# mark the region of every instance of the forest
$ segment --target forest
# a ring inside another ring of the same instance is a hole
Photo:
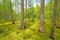
[[[60,0],[0,0],[0,40],[60,40]]]

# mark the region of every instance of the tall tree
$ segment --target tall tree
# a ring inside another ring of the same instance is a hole
[[[60,28],[60,8],[59,8],[58,19],[58,23],[57,28]]]
[[[6,4],[6,0],[2,0],[3,4],[3,9],[4,19],[7,19],[7,15]]]
[[[41,0],[41,5],[40,16],[40,27],[39,31],[42,32],[44,32],[44,8],[45,0]]]
[[[12,5],[11,0],[10,1],[10,14],[12,22],[12,24],[15,24],[14,15],[13,14]]]
[[[27,0],[26,1],[26,15],[27,13]]]
[[[26,23],[28,21],[27,14],[27,0],[26,1]]]
[[[56,14],[57,4],[57,0],[54,0],[53,10],[52,21],[52,27],[50,35],[50,39],[51,38],[54,40],[54,28],[56,25],[55,20],[56,22]]]
[[[58,21],[57,28],[60,28],[60,3],[59,1],[59,6],[58,17]]]
[[[20,29],[23,30],[24,28],[24,0],[21,0],[21,24]]]

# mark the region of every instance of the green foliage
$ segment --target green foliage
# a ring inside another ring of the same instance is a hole
[[[10,3],[8,1],[7,4],[4,6],[4,5],[2,5],[2,3],[0,3],[0,40],[52,40],[49,38],[49,35],[51,30],[51,27],[52,27],[52,21],[51,20],[52,20],[52,13],[53,13],[53,1],[51,0],[52,1],[45,5],[45,9],[44,9],[44,29],[45,29],[45,33],[40,33],[40,32],[38,32],[38,29],[39,29],[39,20],[40,20],[40,6],[38,5],[35,7],[32,6],[33,4],[31,3],[31,4],[29,3],[30,5],[29,5],[31,7],[27,8],[27,13],[26,13],[26,7],[24,11],[24,24],[25,24],[25,26],[26,27],[25,30],[19,30],[18,28],[19,28],[20,25],[20,22],[21,22],[20,20],[21,20],[21,13],[19,12],[19,13],[15,14],[15,11],[13,10],[13,16],[14,16],[14,18],[16,19],[15,21],[16,21],[16,24],[12,24],[9,21],[3,19],[4,17],[3,16],[4,15],[4,11],[2,10],[2,6],[7,8],[5,8],[6,10],[5,11],[7,11],[7,12],[5,12],[6,13],[8,14],[6,16],[8,16],[8,18],[7,19],[12,20],[10,19]],[[60,40],[60,31],[59,31],[60,29],[57,29],[55,28],[55,33],[54,36],[55,36],[55,40]],[[58,16],[59,7],[60,7],[60,0],[58,0],[57,10],[56,11],[57,12],[57,15],[56,16]],[[31,0],[32,1],[32,0]],[[2,11],[3,11],[3,12]]]
[[[3,25],[0,25],[0,32],[1,30],[4,32],[0,33],[0,40],[52,40],[49,38],[49,34],[50,34],[51,27],[53,27],[51,26],[52,23],[51,23],[51,21],[50,22],[48,20],[44,21],[45,23],[44,25],[45,27],[44,27],[46,31],[45,33],[40,33],[40,32],[38,32],[38,29],[39,29],[39,22],[37,20],[34,22],[34,24],[29,27],[29,28],[26,28],[25,30],[20,30],[18,28],[20,24],[20,23],[16,23],[16,24],[9,24],[9,25],[6,25],[6,24],[5,25],[3,24]],[[59,31],[60,29],[57,29],[55,28],[55,33],[54,36],[55,36],[55,40],[59,40],[60,38],[59,37],[60,37],[60,32]],[[43,37],[43,36],[45,36]],[[49,22],[49,23],[48,22]],[[4,25],[4,26],[3,26]]]

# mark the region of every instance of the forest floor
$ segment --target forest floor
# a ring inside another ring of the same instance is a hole
[[[16,24],[12,24],[9,22],[1,24],[0,25],[0,40],[51,40],[49,37],[52,25],[53,24],[49,21],[44,21],[44,28],[45,32],[44,33],[38,32],[39,26],[39,22],[37,21],[34,22],[33,25],[32,24],[29,28],[28,26],[25,30],[19,30],[20,22],[18,22],[20,21],[16,22]],[[55,40],[60,40],[60,30],[59,32],[60,29],[57,29],[55,26],[55,35],[54,33]]]

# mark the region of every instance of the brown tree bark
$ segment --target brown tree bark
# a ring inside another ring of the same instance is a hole
[[[56,14],[57,4],[57,0],[54,0],[53,10],[52,21],[52,28],[50,34],[50,38],[52,38],[54,40],[54,28],[56,25],[56,21],[55,23],[56,19]]]
[[[41,0],[41,5],[40,16],[40,27],[39,31],[42,32],[44,32],[44,8],[45,0]]]
[[[60,6],[59,8],[58,19],[57,29],[58,28],[60,28]]]
[[[21,0],[21,24],[20,29],[23,30],[24,28],[24,0]]]

